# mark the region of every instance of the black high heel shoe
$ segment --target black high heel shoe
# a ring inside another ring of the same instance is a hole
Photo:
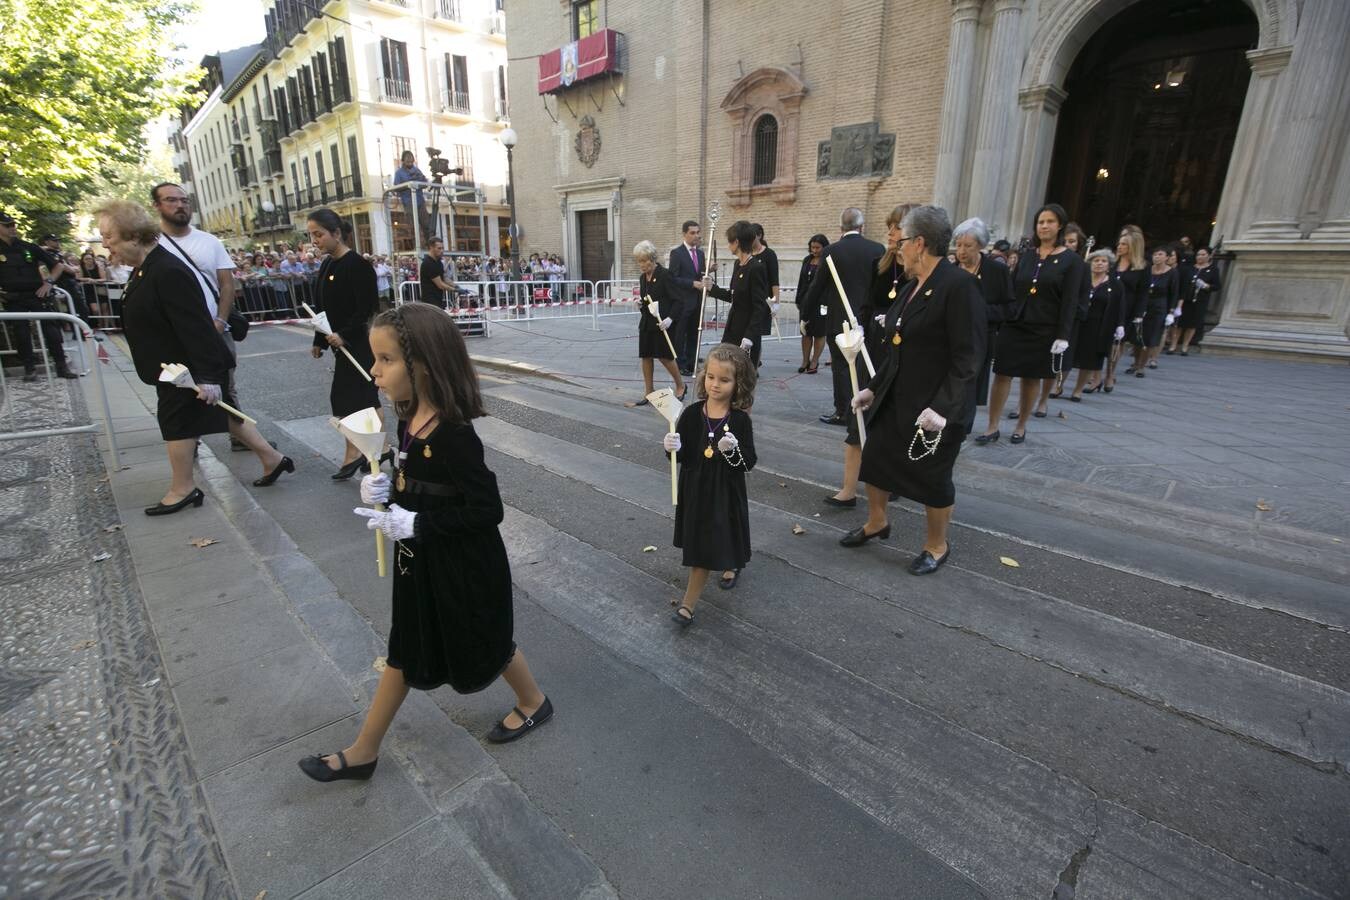
[[[144,511],[147,516],[160,516],[173,514],[180,511],[190,505],[200,508],[204,502],[204,493],[198,488],[194,488],[190,493],[178,502],[171,504],[158,503],[154,506],[145,508]]]
[[[253,485],[260,487],[272,485],[283,473],[293,473],[295,469],[293,460],[287,456],[283,456],[280,462],[269,472],[265,475],[253,481]]]
[[[865,524],[854,530],[847,533],[839,542],[844,547],[860,547],[872,539],[885,540],[890,536],[891,527],[889,523],[876,533],[868,534],[865,529]]]
[[[348,480],[359,470],[363,470],[367,465],[365,458],[358,458],[341,467],[331,476],[332,480],[339,481]]]
[[[354,766],[347,764],[344,751],[338,751],[336,755],[340,763],[339,769],[332,769],[324,760],[324,755],[305,757],[298,762],[299,768],[309,777],[320,782],[330,782],[340,780],[369,780],[373,775],[378,762],[378,758],[368,763]]]

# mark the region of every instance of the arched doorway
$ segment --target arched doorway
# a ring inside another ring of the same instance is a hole
[[[1099,244],[1112,244],[1115,233],[1126,222],[1140,224],[1150,240],[1171,240],[1186,233],[1198,243],[1209,242],[1252,70],[1244,53],[1258,45],[1258,23],[1249,6],[1240,0],[1142,0],[1107,20],[1080,50],[1063,84],[1067,97],[1060,111],[1046,197],[1061,203]]]

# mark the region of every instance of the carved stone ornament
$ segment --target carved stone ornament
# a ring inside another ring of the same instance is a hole
[[[892,174],[896,139],[894,134],[881,134],[877,122],[837,127],[832,129],[831,140],[819,142],[817,161],[817,180],[865,177],[884,177]]]
[[[582,117],[579,130],[575,139],[575,146],[578,158],[582,164],[589,168],[593,166],[597,160],[601,149],[601,137],[592,116],[587,115]]]

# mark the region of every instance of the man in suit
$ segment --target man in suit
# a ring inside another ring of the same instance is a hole
[[[701,248],[701,229],[699,223],[689,219],[682,226],[683,242],[670,250],[668,270],[675,288],[674,293],[680,305],[673,331],[673,337],[681,373],[691,377],[698,355],[698,325],[702,297],[701,282],[707,266],[707,255]]]
[[[823,423],[847,427],[853,393],[846,360],[834,341],[834,336],[843,331],[843,324],[848,317],[833,279],[828,273],[826,259],[832,259],[856,315],[859,311],[859,305],[864,301],[880,260],[885,253],[885,246],[861,236],[865,216],[860,209],[849,207],[841,213],[841,238],[827,247],[822,256],[820,274],[812,280],[804,306],[810,309],[826,307],[827,331],[831,363],[834,411],[819,417]],[[860,380],[866,379],[866,372],[860,372]]]

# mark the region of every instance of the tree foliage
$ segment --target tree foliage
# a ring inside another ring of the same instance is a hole
[[[112,181],[138,166],[145,152],[145,125],[157,116],[190,100],[201,71],[175,60],[170,34],[195,10],[192,4],[173,0],[113,0],[107,3],[84,0],[0,0],[0,207],[12,212],[25,228],[69,232],[69,214],[96,185]]]

